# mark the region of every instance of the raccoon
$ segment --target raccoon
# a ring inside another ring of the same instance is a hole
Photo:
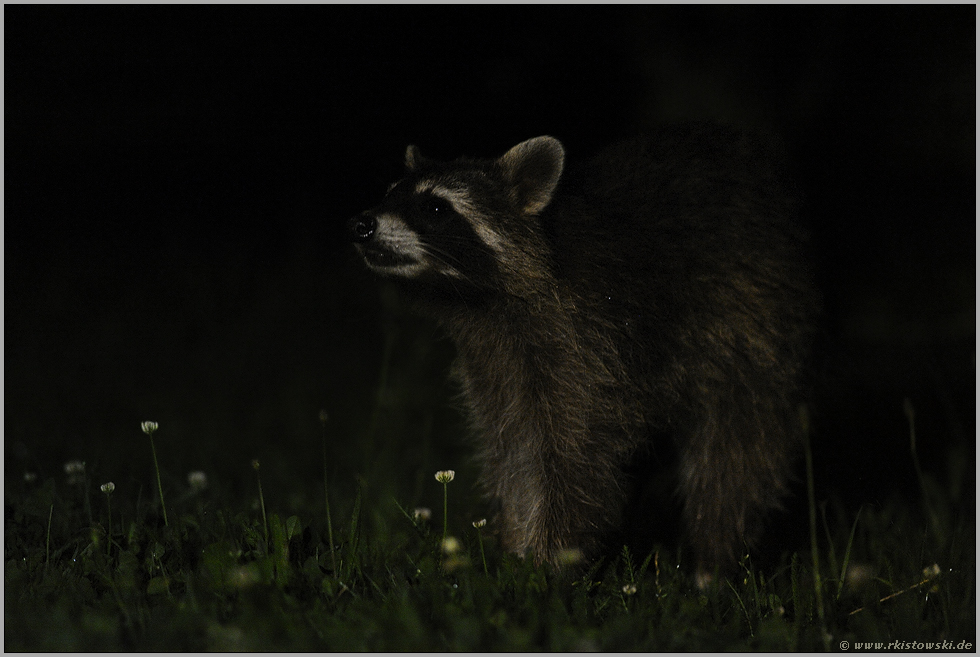
[[[796,204],[765,138],[728,127],[700,124],[665,128],[649,136],[615,145],[565,174],[565,146],[547,135],[519,143],[497,159],[429,160],[412,145],[405,151],[406,177],[392,185],[379,205],[349,220],[349,235],[369,269],[392,279],[449,334],[458,352],[454,369],[477,436],[484,492],[500,506],[496,523],[505,549],[556,564],[566,549],[593,556],[620,521],[629,483],[626,473],[637,455],[668,439],[677,456],[676,477],[682,527],[695,556],[699,583],[734,566],[740,553],[759,538],[764,519],[786,492],[802,437],[798,408],[804,397],[803,377],[818,301],[805,256],[806,235],[795,220]]]

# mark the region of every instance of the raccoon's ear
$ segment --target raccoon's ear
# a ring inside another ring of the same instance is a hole
[[[419,151],[418,147],[414,145],[410,145],[406,148],[405,159],[405,165],[409,172],[414,172],[425,160]]]
[[[497,161],[512,186],[511,195],[516,204],[524,213],[534,215],[543,210],[550,202],[563,170],[565,149],[555,137],[541,136],[521,143],[513,147]]]

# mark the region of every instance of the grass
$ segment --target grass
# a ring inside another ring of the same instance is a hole
[[[461,508],[445,501],[464,494],[460,479],[429,477],[420,498],[444,513],[413,513],[407,501],[390,498],[367,507],[365,491],[381,486],[383,478],[354,482],[351,498],[324,467],[324,498],[285,518],[273,497],[263,497],[260,478],[247,498],[235,503],[198,478],[168,491],[169,522],[158,498],[117,490],[106,494],[107,505],[92,505],[86,500],[100,488],[74,466],[70,479],[6,480],[5,605],[5,649],[11,651],[170,650],[510,651],[837,650],[842,642],[889,641],[975,641],[975,525],[946,488],[921,469],[919,502],[892,501],[850,512],[832,499],[811,503],[812,547],[786,553],[765,570],[745,557],[738,576],[704,593],[695,588],[685,556],[664,545],[636,555],[627,548],[588,565],[560,573],[499,552]],[[160,425],[159,445],[165,445],[166,425]],[[159,462],[166,470],[165,446]]]
[[[356,651],[507,651],[839,650],[841,641],[970,641],[976,633],[974,447],[969,429],[937,446],[937,409],[891,399],[892,417],[866,411],[860,418],[881,427],[899,460],[894,473],[860,456],[826,448],[827,434],[814,441],[812,487],[800,491],[801,538],[782,541],[774,554],[747,557],[736,576],[703,593],[696,588],[688,556],[672,541],[629,550],[616,545],[600,560],[558,573],[500,552],[485,510],[474,493],[475,469],[461,440],[462,422],[446,409],[445,356],[425,323],[392,322],[352,309],[364,291],[348,278],[335,287],[346,295],[324,302],[313,265],[300,258],[293,275],[276,278],[252,297],[236,297],[237,281],[190,274],[173,298],[202,300],[157,312],[162,321],[139,333],[153,304],[121,288],[119,309],[85,313],[84,298],[56,279],[33,303],[64,303],[80,328],[43,342],[45,315],[27,306],[10,320],[22,337],[8,351],[8,378],[30,383],[6,389],[4,645],[7,651]],[[843,494],[838,470],[850,460],[894,483],[894,494]],[[140,430],[142,420],[159,420],[151,440]],[[382,373],[377,383],[357,377],[364,370]],[[96,349],[88,349],[84,336],[104,336]],[[451,469],[455,477],[443,484],[434,474]]]

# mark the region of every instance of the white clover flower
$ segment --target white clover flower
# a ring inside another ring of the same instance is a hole
[[[470,562],[469,558],[466,555],[458,554],[448,555],[441,565],[445,573],[451,573],[455,571],[469,566]]]
[[[455,475],[454,470],[443,470],[439,471],[435,474],[435,478],[439,483],[446,484],[450,482],[454,479]]]
[[[572,566],[583,562],[585,558],[581,549],[577,548],[567,548],[560,551],[557,556],[557,563],[564,566]]]
[[[456,538],[452,536],[447,536],[441,543],[441,547],[443,552],[448,555],[453,555],[460,551],[461,547],[462,547],[460,541]]]
[[[253,459],[251,463],[252,466],[255,471],[259,471],[260,467],[260,463],[258,459]]]
[[[473,521],[472,524],[475,528],[479,529],[485,526],[487,522],[486,518],[475,521]]]
[[[73,485],[84,484],[85,480],[85,462],[78,460],[68,462],[64,466],[64,470],[68,477],[68,484]]]
[[[859,591],[872,582],[874,577],[875,572],[874,568],[871,564],[862,562],[852,562],[848,566],[845,576],[845,584],[850,591]]]
[[[115,485],[112,481],[102,484],[100,488],[102,492],[108,495],[115,491]]]
[[[33,472],[24,472],[24,481],[27,483],[33,483],[37,478],[37,474]]]
[[[187,478],[189,486],[196,492],[204,491],[208,484],[206,474],[202,471],[193,471],[188,474]]]
[[[629,583],[630,584],[625,584],[622,588],[623,593],[628,596],[634,595],[637,591],[637,588],[635,584]]]
[[[262,581],[261,574],[255,564],[250,564],[237,567],[232,569],[227,572],[226,579],[227,583],[231,586],[238,589],[246,589]]]
[[[158,423],[151,421],[144,421],[141,425],[142,431],[148,435],[152,435],[158,428]]]
[[[319,412],[319,419],[321,423],[325,423],[328,421],[329,417],[328,413],[325,409],[321,409]]]
[[[64,468],[65,473],[69,475],[78,474],[84,473],[85,469],[85,461],[76,460],[65,463]]]
[[[419,507],[413,510],[413,519],[418,520],[427,521],[431,519],[432,513],[431,509],[424,507]]]

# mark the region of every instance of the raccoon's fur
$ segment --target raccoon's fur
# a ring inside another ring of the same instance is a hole
[[[395,279],[449,333],[458,351],[456,371],[478,435],[484,491],[501,505],[497,524],[505,548],[552,562],[567,548],[593,555],[604,534],[619,523],[627,482],[623,472],[643,444],[669,434],[676,447],[683,524],[702,576],[733,566],[740,552],[758,537],[764,517],[784,493],[800,443],[801,369],[806,358],[816,304],[792,201],[762,139],[713,124],[668,128],[655,135],[611,148],[564,177],[565,149],[557,139],[545,136],[519,143],[497,160],[430,161],[411,145],[406,152],[407,177],[391,186],[380,205],[350,220],[350,235],[370,269]]]

